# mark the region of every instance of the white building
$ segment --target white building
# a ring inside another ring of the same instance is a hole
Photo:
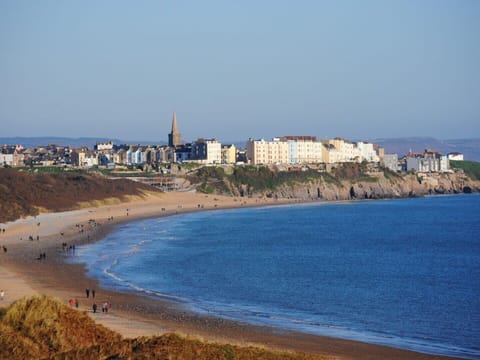
[[[358,150],[358,154],[360,162],[365,160],[369,162],[378,162],[381,160],[380,159],[375,149],[374,144],[370,143],[361,142],[357,142],[355,145]]]
[[[14,162],[14,157],[13,153],[9,154],[4,153],[0,153],[0,166],[13,166]]]
[[[282,141],[286,141],[288,144],[288,164],[305,164],[320,163],[323,161],[322,156],[323,148],[323,144],[315,139],[317,137],[309,136],[286,136],[279,139]]]
[[[250,163],[254,165],[263,164],[278,164],[276,163],[287,164],[289,161],[289,149],[288,142],[282,141],[278,138],[275,138],[270,141],[267,141],[263,139],[256,140],[250,139],[247,144],[247,158]]]
[[[383,166],[388,169],[395,172],[398,171],[398,155],[396,154],[385,154],[383,158]]]
[[[145,163],[144,149],[142,147],[138,147],[133,153],[133,158],[132,156],[133,162],[133,164],[141,164]]]
[[[214,139],[205,139],[201,138],[196,141],[192,143],[192,148],[191,152],[192,156],[191,158],[205,164],[220,164],[222,161],[222,150],[221,143]]]
[[[78,165],[81,167],[88,167],[99,166],[98,155],[96,152],[83,149],[82,150],[78,152]]]
[[[462,153],[456,152],[452,152],[447,155],[448,159],[449,160],[460,161],[464,161],[464,155]]]
[[[226,145],[222,145],[222,163],[225,164],[232,164],[236,163],[236,154],[237,150],[235,145],[233,144],[230,144]]]
[[[360,155],[357,147],[352,143],[341,138],[335,138],[333,139],[325,140],[323,144],[330,145],[325,147],[328,152],[324,158],[326,163],[341,163],[346,162],[357,161]]]
[[[430,151],[426,150],[424,154],[416,154],[407,156],[407,171],[422,172],[445,172],[449,170],[449,161],[447,156],[441,155],[435,152]]]
[[[105,150],[109,151],[113,149],[113,142],[111,141],[103,143],[100,142],[97,142],[96,147],[95,145],[96,150],[101,151],[105,151]]]

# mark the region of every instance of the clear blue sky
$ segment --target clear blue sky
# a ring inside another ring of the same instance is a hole
[[[173,111],[177,112],[179,129],[186,141],[201,137],[215,137],[222,141],[245,140],[249,137],[266,138],[282,135],[315,135],[321,138],[340,136],[349,139],[412,136],[432,136],[442,139],[480,136],[480,0],[450,0],[334,0],[330,1],[312,0],[206,0],[98,1],[0,0],[0,136],[31,136],[106,137],[136,140],[167,141]]]

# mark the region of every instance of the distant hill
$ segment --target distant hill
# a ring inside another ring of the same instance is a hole
[[[152,141],[140,141],[126,140],[107,138],[85,137],[78,138],[58,137],[0,137],[0,145],[21,145],[25,147],[31,147],[44,146],[52,144],[62,146],[68,146],[75,148],[86,146],[91,149],[98,142],[106,142],[111,141],[115,144],[133,144],[152,145],[165,144],[165,141],[154,142]]]
[[[421,152],[427,148],[436,150],[443,154],[447,154],[453,152],[459,152],[464,154],[465,160],[480,161],[480,138],[464,139],[441,140],[429,137],[413,137],[409,138],[397,138],[375,139],[368,140],[385,148],[385,153],[395,153],[400,156],[404,155],[410,151],[417,152]]]

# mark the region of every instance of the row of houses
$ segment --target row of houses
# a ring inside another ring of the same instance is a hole
[[[319,141],[313,136],[284,136],[270,140],[258,139],[260,140],[249,139],[247,146],[247,158],[251,164],[255,165],[280,164],[303,164],[308,163],[312,164],[319,163],[331,164],[335,163],[352,162],[379,162],[383,158],[384,152],[383,148],[376,146],[375,144],[362,142],[352,142],[339,138]]]
[[[0,167],[3,166],[18,167],[31,165],[54,166],[58,164],[71,164],[71,157],[72,149],[69,147],[53,145],[25,148],[21,145],[5,145],[0,147]]]
[[[280,138],[275,138],[270,141],[249,139],[246,150],[237,148],[234,144],[224,145],[214,139],[199,139],[194,142],[177,146],[157,145],[116,145],[111,142],[97,144],[92,150],[85,147],[74,149],[67,146],[50,145],[34,148],[24,148],[20,146],[0,146],[0,166],[16,167],[33,165],[40,166],[58,166],[67,165],[85,168],[96,166],[114,167],[125,165],[138,166],[148,164],[194,162],[202,164],[241,164],[264,165],[284,164],[291,165],[316,164],[329,164],[366,161],[372,163],[377,163],[393,171],[432,172],[445,172],[450,170],[449,160],[463,160],[463,155],[459,153],[443,155],[429,148],[420,153],[410,152],[401,158],[396,154],[385,154],[382,148],[370,143],[358,142],[351,142],[338,138],[330,140],[317,141],[315,137],[305,136],[299,137],[288,136]]]
[[[234,144],[223,145],[215,139],[199,139],[194,142],[177,146],[155,145],[121,145],[117,146],[110,142],[97,144],[93,150],[83,148],[76,151],[73,157],[73,164],[82,167],[86,167],[100,165],[110,166],[117,165],[138,165],[147,164],[170,163],[195,162],[203,164],[232,164],[237,162],[237,150]]]
[[[397,154],[385,154],[381,162],[384,167],[393,171],[416,172],[446,172],[450,171],[450,160],[461,161],[465,160],[463,154],[456,152],[450,153],[446,155],[443,155],[437,151],[430,149],[425,149],[424,152],[413,152],[411,151],[401,158],[399,158]]]
[[[270,140],[258,139],[248,139],[246,150],[238,149],[234,144],[224,145],[217,140],[200,138],[190,143],[184,143],[178,128],[176,113],[173,113],[171,131],[168,135],[168,145],[116,145],[111,142],[99,143],[91,150],[85,147],[74,149],[67,146],[50,145],[45,147],[29,148],[25,149],[21,146],[0,146],[0,166],[11,166],[40,165],[47,166],[70,165],[80,167],[107,166],[105,167],[156,165],[163,163],[173,163],[194,162],[202,164],[237,164],[270,165],[278,164],[293,165],[316,164],[332,164],[348,162],[365,162],[380,164],[394,171],[418,171],[422,172],[439,171],[448,171],[449,165],[448,158],[429,149],[422,153],[410,153],[401,159],[395,154],[385,154],[384,149],[372,143],[364,142],[353,142],[340,138],[328,139],[319,141],[315,136],[286,136],[274,138]],[[461,154],[452,154],[457,161]]]
[[[48,166],[69,165],[81,167],[125,165],[134,165],[168,163],[195,162],[203,164],[235,164],[239,158],[244,159],[244,151],[238,150],[234,144],[224,145],[214,139],[199,139],[194,142],[174,147],[163,145],[130,145],[126,144],[116,145],[111,142],[99,143],[92,149],[84,147],[74,149],[69,147],[52,145],[29,148],[8,145],[0,146],[0,166],[18,167],[25,166]]]
[[[350,162],[362,162],[377,163],[393,171],[432,172],[450,172],[450,160],[464,161],[463,154],[456,152],[447,155],[443,155],[436,151],[428,149],[420,153],[410,152],[401,158],[396,154],[386,154],[383,148],[375,144],[366,142],[352,142],[341,138],[337,138],[318,141],[315,136],[286,136],[266,140],[262,139],[256,140],[248,139],[246,156],[249,163],[256,165],[285,164],[332,164]]]

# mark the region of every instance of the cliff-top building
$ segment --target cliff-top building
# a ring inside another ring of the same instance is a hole
[[[173,113],[172,126],[171,133],[169,133],[168,138],[168,145],[171,147],[177,147],[181,145],[182,145],[181,133],[178,132],[178,128],[177,123],[176,114],[175,112]]]

